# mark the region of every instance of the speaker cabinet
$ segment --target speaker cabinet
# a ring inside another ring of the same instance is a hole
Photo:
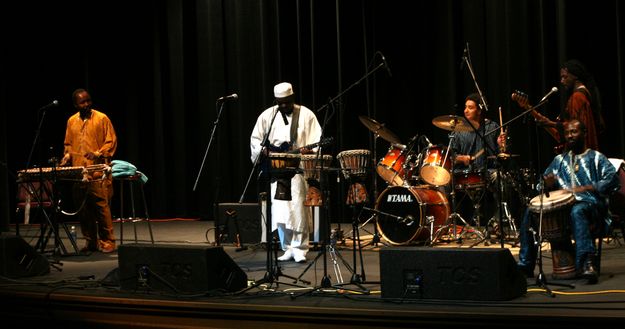
[[[198,294],[209,292],[215,290],[237,291],[247,287],[247,276],[221,247],[156,244],[125,244],[118,247],[119,277],[121,290],[150,290],[163,291],[171,293]]]
[[[0,236],[0,275],[11,278],[35,276],[46,274],[50,272],[50,264],[46,257],[40,254],[30,245],[19,236]]]
[[[255,244],[261,241],[262,230],[261,226],[263,222],[261,219],[260,205],[257,203],[220,203],[217,207],[216,221],[215,240],[221,243],[237,243],[236,235],[239,234],[240,243],[245,244]]]
[[[472,248],[455,249],[423,247],[394,247],[380,249],[380,267],[382,298],[407,299],[479,300],[490,301],[508,300],[524,295],[527,290],[527,284],[525,276],[517,269],[515,260],[508,249]]]

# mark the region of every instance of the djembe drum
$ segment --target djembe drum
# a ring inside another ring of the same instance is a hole
[[[303,174],[308,184],[308,189],[305,202],[304,203],[305,206],[323,206],[323,196],[320,185],[321,170],[330,166],[333,159],[332,155],[325,155],[307,154],[305,155],[301,155],[300,168],[303,170]]]
[[[271,173],[272,179],[275,179],[277,183],[274,199],[279,200],[284,200],[288,201],[292,200],[291,187],[291,180],[295,175],[300,163],[300,154],[280,153],[269,152],[269,157],[271,164]]]
[[[564,190],[558,190],[549,192],[549,196],[542,195],[542,211],[543,211],[541,232],[543,238],[550,242],[552,255],[553,271],[552,275],[554,279],[570,279],[575,277],[575,250],[571,240],[570,212],[572,207],[576,200],[572,192]],[[538,221],[540,213],[541,194],[531,199],[528,209],[537,215],[535,217]]]
[[[369,150],[361,149],[357,149],[355,150],[348,150],[340,152],[337,156],[344,176],[350,183],[347,196],[346,204],[350,205],[353,204],[363,203],[368,201],[368,195],[364,183],[369,170],[370,158],[371,153]]]

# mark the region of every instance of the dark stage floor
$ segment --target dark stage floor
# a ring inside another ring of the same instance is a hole
[[[40,327],[137,327],[152,328],[237,327],[241,328],[280,327],[321,328],[392,327],[448,328],[455,325],[507,328],[532,327],[566,328],[625,323],[625,248],[621,237],[604,241],[601,274],[598,284],[590,285],[579,279],[553,281],[551,252],[547,243],[543,251],[543,267],[548,288],[554,292],[552,296],[532,278],[525,281],[521,292],[514,278],[518,273],[508,262],[518,257],[518,248],[509,241],[489,243],[479,242],[468,235],[460,242],[453,240],[426,247],[389,246],[384,239],[376,246],[370,244],[362,248],[363,267],[358,260],[354,277],[351,224],[333,224],[344,233],[345,240],[337,243],[336,248],[310,252],[306,263],[281,262],[279,267],[268,266],[266,247],[259,243],[244,243],[245,251],[231,243],[220,244],[226,255],[208,257],[206,267],[210,273],[215,263],[226,264],[230,258],[236,265],[221,265],[234,273],[245,272],[248,288],[224,293],[223,289],[190,293],[176,292],[156,280],[168,274],[157,270],[146,274],[147,283],[154,289],[140,287],[140,278],[134,277],[131,285],[139,285],[138,289],[120,288],[120,281],[127,279],[118,261],[119,252],[108,254],[97,252],[86,255],[64,255],[59,257],[60,264],[53,266],[48,274],[2,280],[1,288],[3,328]],[[195,250],[214,250],[214,223],[207,221],[185,220],[152,220],[152,227],[157,248],[175,249],[174,253],[165,252],[132,261],[173,263],[195,255]],[[133,223],[125,223],[125,248],[129,254],[145,247],[128,244],[134,242]],[[19,226],[25,241],[34,246],[39,226]],[[146,221],[137,224],[138,243],[150,243]],[[373,229],[370,223],[358,229],[364,245],[371,241]],[[422,289],[402,282],[402,278],[415,279],[413,275],[422,276]],[[211,288],[231,287],[202,277],[199,281]],[[449,272],[431,273],[431,265],[450,264]],[[353,284],[351,279],[365,276],[364,283]],[[191,276],[193,271],[184,268],[179,271]],[[393,291],[403,289],[406,299]],[[3,241],[15,233],[4,232]],[[71,249],[69,242],[64,238],[64,245]],[[275,274],[266,281],[267,273]],[[569,288],[555,284],[564,282]],[[116,235],[120,232],[116,222]]]

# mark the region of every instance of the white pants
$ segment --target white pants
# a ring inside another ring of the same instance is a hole
[[[308,242],[309,238],[308,233],[294,231],[286,228],[286,225],[282,223],[279,223],[277,228],[278,234],[280,241],[282,251],[288,251],[290,248],[293,255],[298,255],[305,256],[308,251]]]

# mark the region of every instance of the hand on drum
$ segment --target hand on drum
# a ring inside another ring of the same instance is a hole
[[[465,166],[469,166],[470,164],[474,159],[472,156],[468,155],[457,155],[456,158],[456,163],[461,163],[465,165]]]
[[[304,147],[300,148],[299,150],[301,154],[311,154],[315,152],[312,149]]]
[[[553,187],[555,184],[557,179],[555,175],[550,173],[549,175],[543,176],[544,185],[545,189],[547,189]]]

